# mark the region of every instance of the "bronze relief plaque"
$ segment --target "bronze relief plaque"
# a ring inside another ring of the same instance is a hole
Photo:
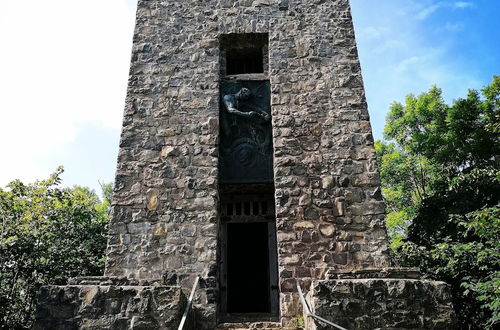
[[[221,81],[220,118],[220,145],[219,178],[221,183],[260,183],[273,181],[272,160],[272,138],[270,100],[270,86],[269,81]]]

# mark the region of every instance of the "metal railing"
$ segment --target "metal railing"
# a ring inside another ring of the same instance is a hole
[[[178,329],[178,330],[182,330],[184,326],[188,315],[192,305],[192,303],[194,296],[199,280],[199,276],[197,276],[195,280],[186,306],[180,323]]]
[[[311,312],[310,308],[305,299],[301,288],[299,284],[300,283],[297,283],[297,287],[300,299],[300,301],[303,307],[303,312],[305,317],[311,317],[317,320],[327,324],[341,330],[347,330],[347,329],[336,324],[319,316],[318,316]]]

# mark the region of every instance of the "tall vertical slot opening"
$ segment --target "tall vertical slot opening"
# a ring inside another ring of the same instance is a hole
[[[268,76],[268,34],[227,34],[221,36],[220,130],[219,158],[219,194],[220,198],[219,245],[218,253],[219,263],[219,316],[222,321],[271,320],[277,318],[279,311],[277,263],[276,230],[274,192],[270,87]]]

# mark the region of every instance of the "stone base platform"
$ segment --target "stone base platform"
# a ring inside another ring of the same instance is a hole
[[[186,305],[187,299],[178,286],[164,286],[154,283],[138,282],[116,277],[84,277],[70,280],[69,285],[63,286],[48,286],[42,288],[40,293],[34,329],[59,329],[63,330],[82,329],[177,329]],[[192,316],[186,329],[194,329]]]
[[[444,329],[448,330],[457,329],[456,318],[452,306],[448,285],[442,282],[413,279],[393,278],[364,278],[368,274],[365,272],[353,278],[344,278],[347,274],[341,275],[336,279],[313,281],[307,299],[312,313],[350,330],[373,329]],[[306,321],[306,330],[331,329],[331,327],[309,317]]]
[[[328,280],[314,280],[306,297],[312,313],[350,330],[367,329],[384,329],[388,330],[405,329],[458,329],[448,286],[443,282],[419,280],[417,271],[405,269],[381,269],[327,274]],[[187,301],[179,286],[168,286],[161,282],[136,281],[118,277],[83,277],[70,280],[68,285],[42,287],[40,294],[34,329],[59,329],[63,330],[84,329],[177,329]],[[285,329],[280,322],[226,323],[215,326],[214,321],[203,316],[198,308],[189,317],[185,329],[191,330],[196,329],[263,329],[270,330]],[[328,325],[309,317],[305,320],[305,330],[333,329]]]

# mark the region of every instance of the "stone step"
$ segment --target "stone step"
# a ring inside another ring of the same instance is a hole
[[[242,322],[238,323],[224,323],[218,324],[215,330],[248,330],[248,329],[252,330],[256,329],[263,330],[281,330],[283,329],[280,322]]]

